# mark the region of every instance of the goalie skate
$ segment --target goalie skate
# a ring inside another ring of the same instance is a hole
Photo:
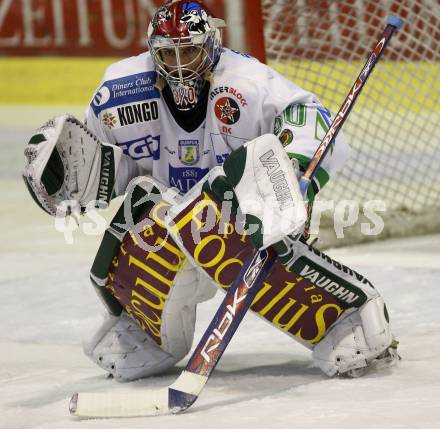
[[[340,373],[339,376],[345,378],[358,378],[363,376],[369,373],[379,371],[395,366],[401,358],[398,353],[397,349],[399,342],[395,340],[393,340],[392,344],[382,353],[370,362],[365,367],[352,369],[344,373]]]

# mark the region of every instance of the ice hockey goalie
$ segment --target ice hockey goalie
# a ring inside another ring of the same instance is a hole
[[[298,186],[298,180],[329,126],[330,114],[314,95],[288,81],[272,69],[252,58],[221,46],[221,32],[226,23],[214,16],[201,1],[166,1],[153,17],[148,30],[148,52],[117,62],[108,68],[90,103],[85,125],[68,115],[58,117],[37,131],[26,148],[25,182],[37,204],[52,216],[64,201],[72,202],[65,214],[79,213],[110,203],[113,196],[126,194],[124,202],[105,234],[91,271],[92,282],[109,311],[100,329],[85,342],[85,353],[98,365],[123,382],[160,373],[174,365],[189,352],[193,340],[196,306],[230,285],[252,249],[273,246],[280,258],[250,307],[254,312],[310,350],[313,361],[327,375],[358,376],[375,367],[397,362],[396,342],[391,332],[386,306],[380,294],[365,277],[308,245],[303,235],[307,216]],[[342,134],[338,136],[333,149],[323,161],[308,191],[308,203],[343,165],[350,151]]]

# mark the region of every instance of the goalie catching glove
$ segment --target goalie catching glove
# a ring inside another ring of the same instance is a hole
[[[24,152],[28,162],[23,173],[23,177],[30,193],[38,206],[54,217],[64,201],[69,201],[66,214],[70,214],[70,210],[75,209],[84,213],[90,202],[96,207],[102,207],[108,204],[112,196],[118,166],[123,154],[120,148],[102,142],[83,124],[71,115],[64,115],[53,119],[40,128],[30,140]]]

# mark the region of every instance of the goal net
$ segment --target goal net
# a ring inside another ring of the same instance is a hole
[[[262,0],[262,7],[267,63],[302,87],[315,93],[324,105],[336,114],[383,29],[387,15],[396,15],[404,20],[404,26],[394,36],[364,89],[344,126],[344,131],[353,150],[352,156],[344,170],[323,189],[317,201],[318,211],[329,206],[321,218],[320,234],[326,247],[374,239],[435,232],[440,232],[440,87],[440,3],[436,0],[385,0],[380,2],[367,0]],[[379,215],[385,225],[372,215],[371,211]],[[336,240],[336,232],[345,236]]]

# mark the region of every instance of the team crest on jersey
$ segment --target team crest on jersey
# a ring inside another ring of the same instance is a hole
[[[189,166],[197,163],[200,159],[199,140],[179,140],[178,146],[179,152],[179,158],[182,163]]]
[[[232,125],[238,122],[240,118],[240,110],[239,106],[233,98],[227,97],[223,97],[218,100],[215,104],[215,113],[217,118],[223,123],[227,125]]]
[[[115,127],[117,123],[117,120],[115,116],[110,112],[107,112],[103,114],[102,121],[104,125],[111,129]]]
[[[289,129],[284,129],[279,136],[279,139],[284,147],[292,143],[294,136],[293,137],[293,132]]]

